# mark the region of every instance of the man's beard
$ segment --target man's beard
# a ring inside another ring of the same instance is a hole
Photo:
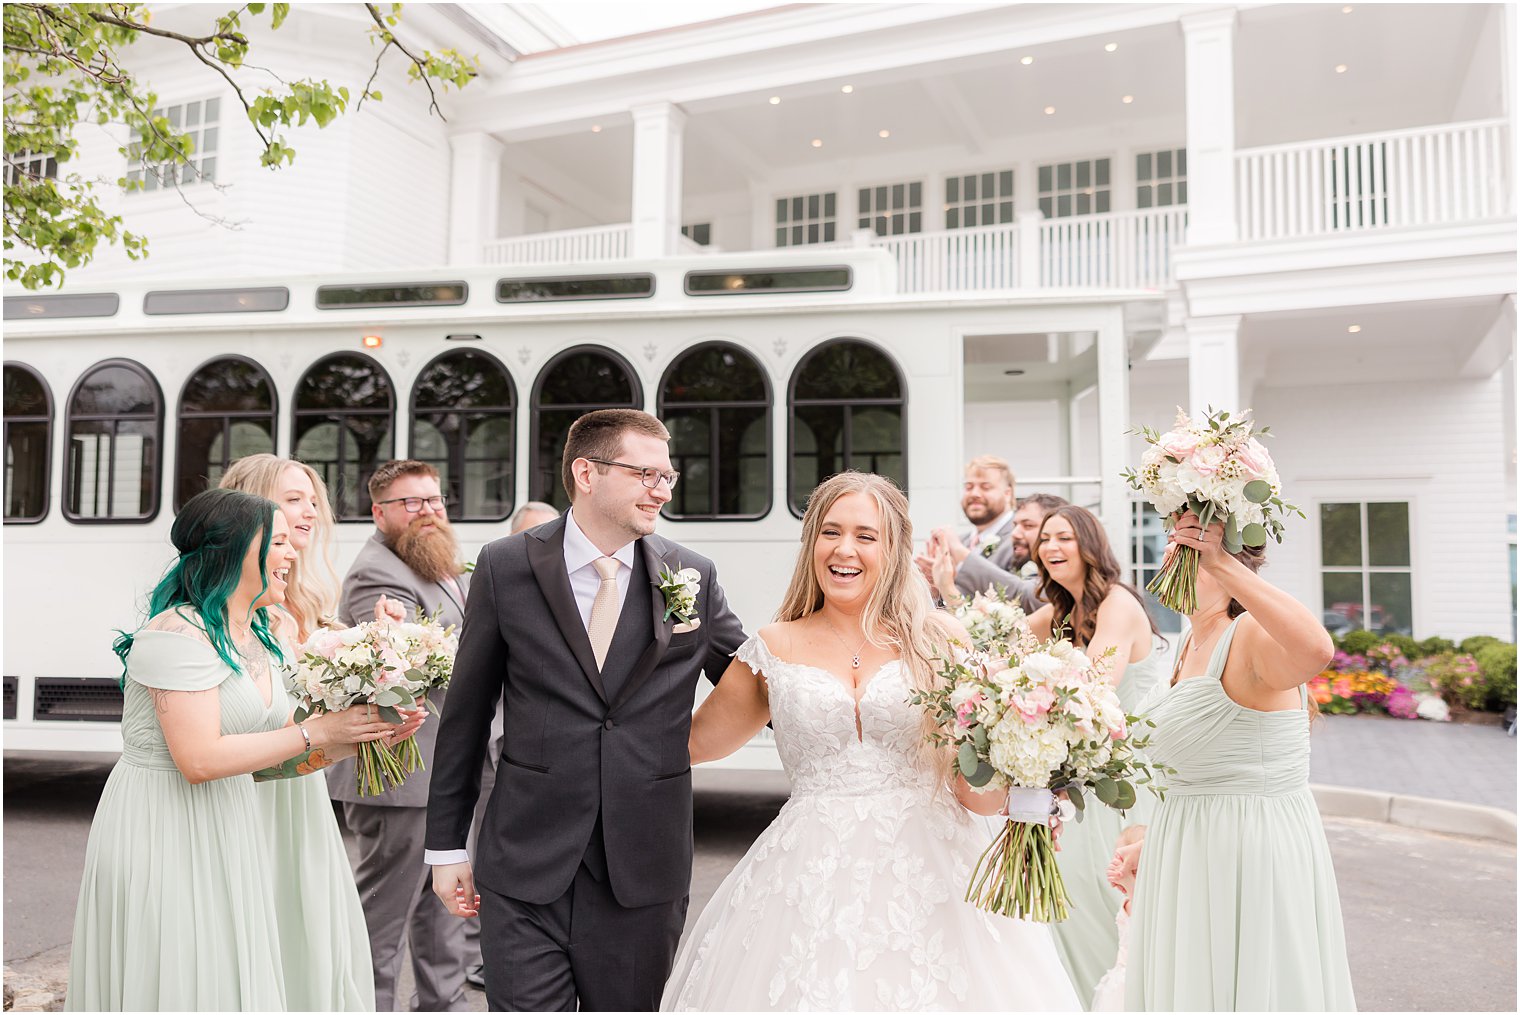
[[[995,511],[990,503],[984,501],[977,504],[962,503],[963,512],[968,520],[974,525],[984,525],[996,519],[1003,511]]]
[[[427,519],[417,518],[393,539],[388,539],[387,543],[400,559],[425,581],[436,582],[459,575],[460,571],[457,541],[446,519],[441,517]],[[430,531],[423,531],[422,526],[425,520],[436,526]]]
[[[1010,570],[1019,571],[1032,559],[1026,544],[1015,539],[1012,544],[1012,554]]]

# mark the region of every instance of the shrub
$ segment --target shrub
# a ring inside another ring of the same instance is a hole
[[[1407,635],[1396,633],[1384,635],[1381,640],[1382,644],[1393,647],[1406,658],[1412,659],[1428,653],[1422,651],[1420,642]]]
[[[1489,687],[1476,661],[1471,655],[1451,653],[1423,660],[1420,664],[1433,689],[1449,704],[1459,705],[1474,710],[1482,709],[1486,705],[1489,694]]]
[[[1454,653],[1457,649],[1457,644],[1448,639],[1435,636],[1426,639],[1419,643],[1417,652],[1411,653],[1405,652],[1410,659],[1439,655],[1446,653]]]
[[[1373,632],[1362,629],[1347,632],[1342,636],[1340,646],[1343,651],[1350,655],[1364,655],[1383,641],[1381,636]]]
[[[1517,678],[1517,650],[1514,644],[1496,642],[1478,648],[1474,656],[1489,693],[1487,707],[1496,712],[1516,705]]]
[[[1496,637],[1485,635],[1476,635],[1463,640],[1459,647],[1461,653],[1475,656],[1482,648],[1505,643]]]

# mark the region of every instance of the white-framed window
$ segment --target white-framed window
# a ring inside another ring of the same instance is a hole
[[[711,241],[711,223],[704,223],[685,224],[681,228],[681,234],[700,246],[709,246]]]
[[[1010,169],[951,176],[945,179],[945,224],[947,229],[968,228],[987,225],[1012,223],[1014,219],[1014,171]]]
[[[837,238],[837,196],[835,192],[829,192],[776,199],[776,247],[783,247],[832,242]]]
[[[213,97],[154,109],[152,115],[166,118],[171,128],[187,135],[192,143],[189,159],[184,162],[168,162],[148,167],[142,167],[140,156],[143,144],[141,136],[128,150],[132,163],[126,176],[130,182],[143,181],[142,193],[182,186],[215,182],[219,137],[220,98]]]
[[[1136,154],[1136,207],[1141,209],[1187,204],[1186,157],[1186,148],[1178,148]]]
[[[858,189],[857,228],[874,230],[877,236],[901,235],[905,233],[917,233],[922,231],[922,197],[923,187],[921,181],[913,181]]]
[[[1413,634],[1413,588],[1410,510],[1408,501],[1340,501],[1320,503],[1318,510],[1323,621],[1332,634],[1362,628],[1381,633]]]
[[[1181,633],[1182,615],[1161,604],[1157,597],[1145,589],[1160,570],[1168,541],[1168,537],[1163,518],[1150,503],[1132,500],[1131,561],[1135,584],[1144,598],[1146,609],[1162,632],[1169,636]]]
[[[23,151],[13,157],[7,157],[4,167],[4,184],[9,187],[19,185],[23,179],[56,179],[58,174],[58,164],[56,158],[50,154]]]
[[[1048,219],[1107,212],[1111,210],[1111,159],[1104,157],[1049,164],[1039,166],[1037,175],[1039,208]]]

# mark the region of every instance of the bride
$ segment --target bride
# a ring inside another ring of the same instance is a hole
[[[821,484],[811,497],[803,523],[802,550],[776,623],[748,639],[693,719],[690,747],[694,765],[732,754],[770,721],[793,791],[781,812],[719,888],[682,946],[662,1001],[663,1010],[827,1010],[1020,1009],[1081,1010],[1046,927],[984,913],[962,900],[972,867],[987,842],[984,827],[967,813],[995,813],[1003,801],[945,777],[951,766],[925,740],[927,716],[907,701],[912,690],[932,681],[931,660],[954,638],[970,641],[949,616],[935,613],[913,560],[907,501],[894,484],[876,475],[846,471]]]

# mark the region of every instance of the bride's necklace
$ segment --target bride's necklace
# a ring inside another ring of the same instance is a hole
[[[851,654],[851,661],[852,669],[858,670],[861,665],[861,654],[865,645],[869,640],[868,636]],[[847,651],[849,651],[848,643],[825,614],[818,614]]]

